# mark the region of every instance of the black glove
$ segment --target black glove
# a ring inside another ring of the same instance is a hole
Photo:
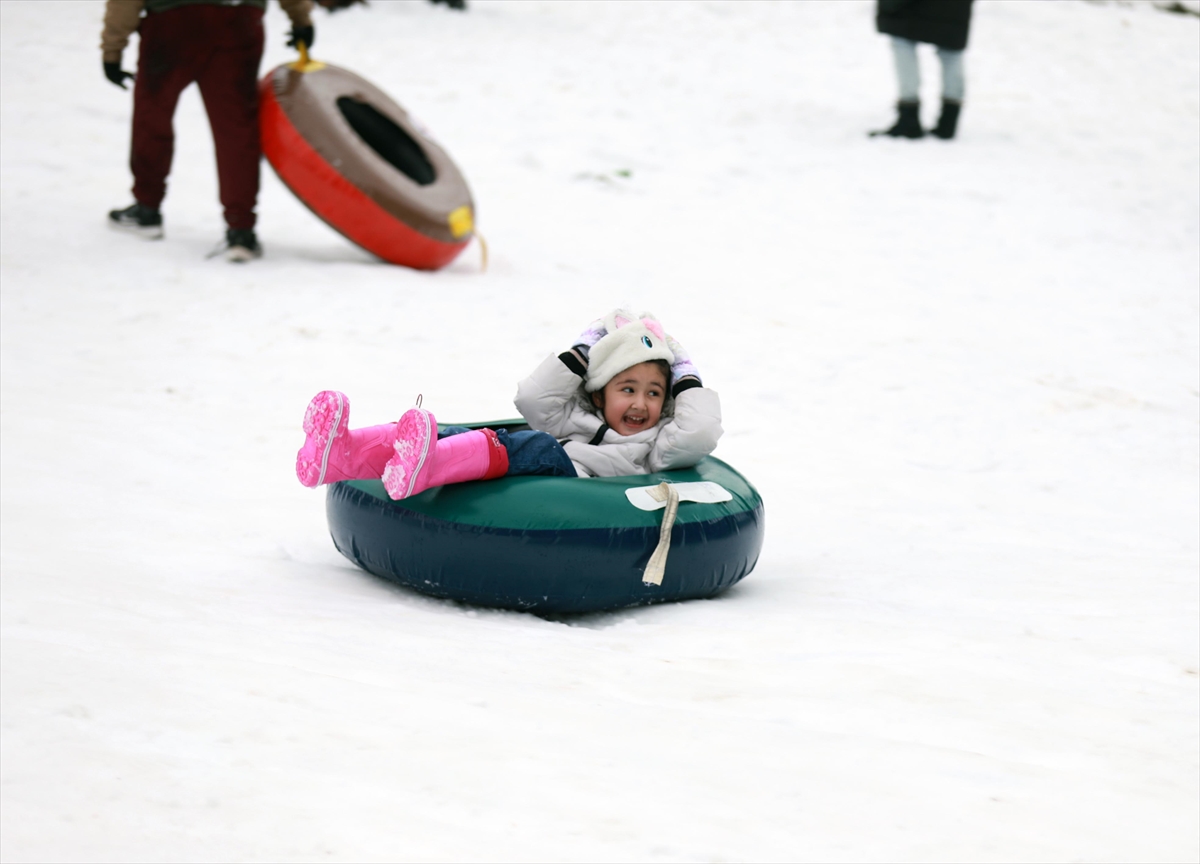
[[[123,89],[128,89],[124,83],[125,79],[135,80],[136,76],[132,73],[122,70],[119,62],[103,62],[104,73],[107,79]]]
[[[287,46],[297,48],[302,41],[311,50],[315,38],[314,27],[311,25],[303,26],[293,25]]]

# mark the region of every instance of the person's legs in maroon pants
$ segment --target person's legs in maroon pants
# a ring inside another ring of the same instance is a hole
[[[134,179],[133,194],[136,201],[143,206],[158,209],[165,195],[167,178],[172,164],[174,142],[173,115],[181,92],[195,79],[208,54],[202,36],[195,30],[198,6],[186,6],[164,12],[150,14],[141,22],[137,78],[135,83],[130,164]]]
[[[140,205],[158,210],[164,197],[174,148],[173,116],[180,94],[193,80],[198,83],[213,132],[221,200],[230,229],[252,229],[255,224],[255,208],[259,186],[260,150],[258,119],[257,73],[263,49],[262,11],[252,6],[222,6],[197,3],[147,15],[140,26],[138,74],[134,89],[133,128],[130,163],[134,178],[133,196]]]
[[[258,116],[257,74],[263,50],[262,10],[251,6],[206,6],[206,10],[214,20],[207,34],[211,37],[212,52],[196,78],[208,114],[215,146],[221,201],[229,229],[253,229],[256,222],[255,209],[260,179],[260,142]]]

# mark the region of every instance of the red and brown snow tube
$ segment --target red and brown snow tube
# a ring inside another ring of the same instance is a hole
[[[466,246],[474,234],[474,204],[465,180],[446,152],[413,122],[408,113],[374,85],[344,69],[306,59],[272,69],[260,82],[260,126],[263,152],[285,185],[318,216],[351,241],[388,262],[425,270],[437,269],[450,263]]]

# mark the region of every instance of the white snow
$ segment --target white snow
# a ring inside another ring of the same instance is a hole
[[[378,263],[318,222],[265,167],[259,229],[267,257],[242,267],[204,258],[222,232],[208,123],[194,87],[183,96],[162,243],[108,232],[104,211],[127,204],[130,99],[100,75],[100,3],[0,2],[0,325],[2,329],[2,698],[0,856],[6,861],[418,860],[629,861],[907,860],[1196,861],[1200,856],[1200,54],[1197,19],[1141,4],[978,2],[967,59],[968,97],[957,142],[868,140],[864,133],[892,122],[891,55],[867,2],[526,3],[473,1],[466,15],[412,0],[317,16],[316,55],[378,83],[434,130],[471,182],[493,262],[484,275],[474,246],[446,271],[426,275]],[[723,401],[727,433],[716,453],[755,481],[767,504],[767,541],[757,570],[719,599],[556,621],[432,600],[369,578],[333,550],[320,494],[300,487],[291,470],[306,400],[323,387],[347,391],[359,423],[394,419],[418,396],[445,421],[510,418],[516,381],[600,314],[623,302],[654,311],[677,333]],[[263,72],[288,59],[285,16],[272,3]],[[925,49],[928,123],[935,109],[937,68]]]

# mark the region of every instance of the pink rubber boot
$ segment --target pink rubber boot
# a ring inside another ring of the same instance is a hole
[[[336,391],[322,391],[309,402],[303,424],[306,440],[296,457],[296,474],[302,484],[309,487],[351,479],[378,479],[393,453],[397,424],[393,423],[353,430],[348,429],[349,403],[345,395]]]
[[[430,412],[415,407],[405,413],[397,423],[394,450],[394,454],[383,469],[382,479],[389,496],[397,500],[415,495],[431,487],[474,480],[493,479],[504,475],[508,469],[508,453],[492,429],[476,430],[438,439],[436,419]]]

